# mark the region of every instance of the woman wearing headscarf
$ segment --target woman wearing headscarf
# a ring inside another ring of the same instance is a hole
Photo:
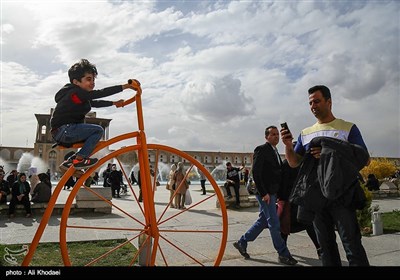
[[[30,190],[30,186],[29,184],[26,180],[26,174],[21,172],[18,176],[18,180],[13,184],[11,194],[12,192],[12,196],[9,207],[9,217],[12,218],[14,217],[15,207],[18,204],[23,204],[26,211],[26,217],[31,217],[31,210],[29,196]]]
[[[52,186],[49,178],[47,174],[45,173],[40,173],[38,176],[40,181],[37,185],[33,192],[31,201],[36,203],[43,202],[49,202],[51,195],[51,190]]]
[[[174,178],[176,187],[175,206],[179,209],[185,209],[185,196],[186,192],[189,187],[188,183],[185,179],[185,173],[183,168],[183,164],[182,162],[178,162],[177,169],[174,174]]]

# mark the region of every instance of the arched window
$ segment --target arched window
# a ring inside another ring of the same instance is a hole
[[[50,151],[49,155],[49,159],[55,159],[57,157],[57,153],[54,151]]]
[[[14,159],[20,159],[22,155],[24,152],[24,151],[19,149],[15,151],[14,154]]]
[[[48,155],[49,159],[48,160],[48,164],[51,174],[55,174],[55,171],[56,173],[58,168],[57,163],[57,152],[53,150],[51,150]]]
[[[10,151],[7,149],[1,149],[0,152],[0,157],[5,160],[10,160]]]

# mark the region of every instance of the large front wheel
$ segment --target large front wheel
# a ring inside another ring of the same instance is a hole
[[[223,197],[216,182],[207,169],[199,162],[189,155],[171,147],[155,144],[148,144],[149,160],[155,170],[155,179],[151,179],[152,185],[148,186],[142,184],[141,189],[146,188],[147,194],[153,196],[154,205],[147,205],[147,200],[143,197],[143,202],[139,202],[140,193],[138,185],[130,183],[129,177],[133,168],[136,176],[139,167],[132,162],[141,146],[135,145],[121,148],[103,157],[79,179],[68,198],[61,218],[60,229],[60,243],[63,260],[65,265],[106,265],[110,263],[110,259],[120,258],[118,265],[124,266],[137,265],[177,266],[190,265],[220,265],[226,246],[228,226],[227,214]],[[117,164],[117,169],[122,171],[127,190],[120,194],[121,198],[112,198],[98,193],[94,187],[88,188],[83,184],[92,172],[98,171],[102,172],[109,161]],[[182,209],[171,208],[179,191],[171,191],[166,189],[166,183],[170,169],[170,162],[183,162],[186,173],[186,179],[191,182],[189,190],[193,202]],[[111,207],[111,214],[107,215],[80,218],[83,213],[78,217],[74,217],[72,210],[76,210],[74,200],[79,192],[89,192],[96,196],[99,202]],[[72,249],[73,243],[77,236],[86,236],[90,239],[112,239],[120,241],[87,256]],[[207,192],[204,196],[198,184],[199,171],[203,172],[207,179]],[[148,217],[149,213],[155,213],[155,219]],[[149,207],[154,207],[154,211],[148,211]],[[123,250],[124,258],[119,255]],[[161,183],[158,187],[156,181]]]

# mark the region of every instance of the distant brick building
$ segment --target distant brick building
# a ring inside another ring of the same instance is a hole
[[[24,153],[28,153],[32,154],[33,157],[34,155],[34,150],[33,148],[13,147],[7,147],[1,146],[0,149],[0,158],[7,162],[8,165],[10,165],[12,169],[16,169],[19,160],[23,154]],[[11,170],[6,170],[7,173]]]
[[[0,157],[8,163],[15,170],[19,160],[24,153],[29,153],[43,160],[48,166],[52,174],[59,172],[58,167],[64,159],[64,155],[73,149],[64,149],[52,148],[53,142],[50,131],[50,119],[53,109],[51,109],[50,114],[35,114],[37,121],[37,127],[35,143],[33,148],[11,147],[0,147]],[[252,153],[228,152],[194,151],[184,151],[202,164],[211,171],[218,166],[222,165],[228,161],[232,162],[234,166],[239,166],[244,163],[247,167],[251,167],[252,163]],[[149,151],[149,162],[154,165],[157,156],[158,156],[158,162],[168,165],[181,161],[185,163],[186,160],[177,155],[161,151],[158,155],[154,151]],[[105,132],[102,140],[109,140],[109,127],[112,119],[97,118],[95,112],[89,112],[85,118],[85,122],[95,124],[102,126]],[[121,156],[121,162],[128,162],[132,166],[137,163],[137,156],[135,152],[131,152]],[[387,158],[399,166],[400,166],[400,159],[396,158]],[[106,154],[112,150],[105,150]],[[284,154],[280,156],[284,159]]]
[[[37,126],[35,142],[33,148],[8,147],[1,147],[0,156],[12,166],[15,170],[19,160],[23,153],[27,152],[43,160],[48,166],[52,174],[59,172],[58,167],[64,159],[64,155],[73,149],[65,149],[51,148],[54,142],[51,135],[50,120],[53,108],[49,114],[35,114],[37,121]],[[228,161],[237,166],[244,164],[249,167],[252,165],[252,153],[222,152],[192,151],[184,151],[200,162],[210,170]],[[109,127],[112,119],[97,118],[95,112],[91,112],[85,117],[85,122],[95,124],[102,126],[105,132],[102,140],[109,140]],[[168,153],[161,152],[158,156],[158,161],[168,165],[174,163],[181,161],[186,162],[186,160],[177,155]],[[137,163],[137,155],[133,151],[131,155],[125,155],[121,158],[126,158],[126,160],[133,161],[132,165]],[[155,152],[149,151],[149,160],[151,164],[155,164],[156,156]],[[112,152],[109,149],[106,153]]]

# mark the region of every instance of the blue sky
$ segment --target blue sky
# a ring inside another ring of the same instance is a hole
[[[68,81],[67,69],[81,58],[86,58],[97,66],[99,73],[95,88],[125,83],[128,78],[137,78],[142,82],[145,123],[148,142],[165,144],[184,150],[196,150],[252,152],[254,147],[264,142],[264,130],[266,126],[286,121],[297,138],[302,128],[312,125],[316,120],[309,110],[307,91],[312,85],[325,84],[332,90],[334,116],[357,123],[372,156],[400,157],[400,38],[400,1],[34,1],[1,1],[1,95],[0,144],[4,146],[33,146],[36,133],[35,113],[47,114],[54,105],[54,93]],[[135,106],[120,109],[113,107],[95,109],[99,118],[111,118],[110,137],[136,129]],[[108,99],[113,100],[130,98],[131,92],[125,91]],[[280,142],[278,149],[283,153],[283,146]]]

